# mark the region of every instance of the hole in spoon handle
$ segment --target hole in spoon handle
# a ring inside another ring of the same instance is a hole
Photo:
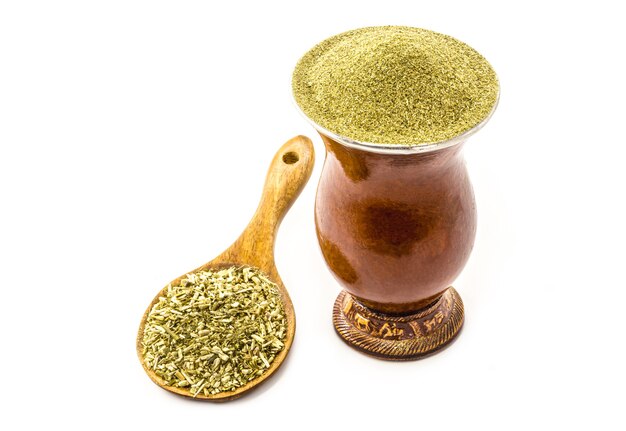
[[[299,161],[299,157],[298,153],[293,151],[290,151],[283,154],[282,159],[285,164],[293,164],[298,162]]]

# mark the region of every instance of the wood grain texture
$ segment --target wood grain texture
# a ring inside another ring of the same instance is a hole
[[[271,163],[267,175],[260,203],[248,226],[234,243],[216,258],[198,268],[187,272],[167,284],[176,284],[188,273],[200,270],[217,269],[243,265],[256,267],[266,274],[279,288],[286,314],[288,329],[283,349],[276,357],[266,372],[254,380],[235,390],[208,396],[199,394],[196,399],[215,401],[225,401],[237,398],[254,388],[271,376],[280,366],[288,354],[294,338],[296,324],[293,304],[275,266],[274,253],[274,243],[280,223],[308,181],[314,165],[314,149],[311,140],[304,136],[297,136],[288,141],[278,150]],[[192,398],[189,390],[169,386],[145,364],[142,352],[142,341],[145,324],[148,314],[162,293],[163,289],[156,296],[148,307],[141,321],[136,342],[137,354],[144,369],[150,378],[159,386],[174,393]]]

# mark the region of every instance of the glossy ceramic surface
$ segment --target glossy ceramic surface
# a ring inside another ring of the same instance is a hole
[[[427,152],[403,153],[379,153],[363,148],[346,146],[322,134],[327,154],[316,197],[315,218],[319,242],[328,266],[344,289],[369,308],[385,313],[400,314],[411,313],[421,309],[439,298],[463,269],[472,249],[476,230],[476,213],[474,197],[462,155],[463,142]]]

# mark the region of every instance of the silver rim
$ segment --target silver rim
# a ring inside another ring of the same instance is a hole
[[[500,91],[492,109],[486,118],[474,127],[448,140],[433,143],[416,145],[378,144],[356,141],[336,134],[319,125],[310,119],[302,110],[291,93],[291,99],[299,113],[320,133],[347,147],[358,149],[364,151],[383,154],[412,154],[430,152],[450,147],[462,143],[482,128],[489,120],[497,108],[499,101]]]

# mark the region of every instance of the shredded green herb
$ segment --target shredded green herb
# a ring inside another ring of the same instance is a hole
[[[236,389],[262,375],[270,366],[273,360],[284,347],[287,325],[284,309],[277,286],[258,270],[250,267],[232,267],[217,271],[200,271],[188,274],[178,285],[169,285],[150,311],[145,324],[142,344],[145,364],[150,368],[170,386],[188,390],[194,397],[200,394],[207,396]]]

